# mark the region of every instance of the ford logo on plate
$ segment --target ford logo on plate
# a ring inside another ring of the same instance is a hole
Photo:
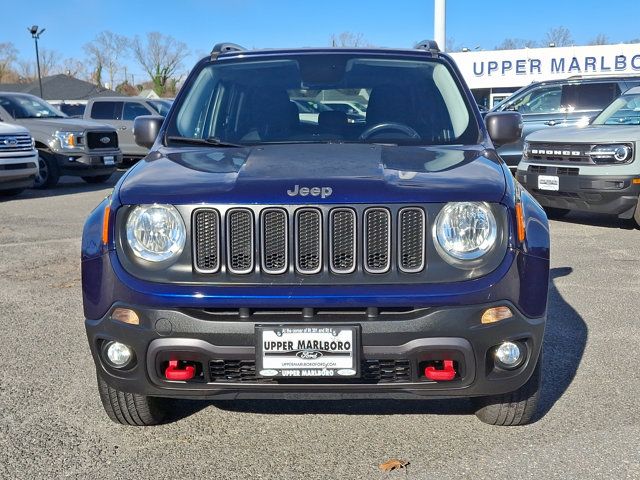
[[[101,138],[100,137],[100,142],[104,143],[102,144],[107,144],[111,141],[110,137],[106,136]]]
[[[296,353],[296,356],[302,359],[313,360],[314,360],[323,356],[322,352],[318,351],[314,351],[312,350],[310,351],[300,351]]]

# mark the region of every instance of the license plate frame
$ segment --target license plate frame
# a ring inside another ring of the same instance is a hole
[[[551,175],[538,175],[538,189],[548,191],[559,191],[559,177]]]
[[[113,156],[105,156],[104,155],[103,160],[104,165],[108,166],[112,166],[115,165],[115,157]]]
[[[256,325],[255,330],[256,345],[255,352],[256,376],[261,378],[326,379],[347,379],[360,377],[360,325],[302,324],[284,324],[282,325]],[[265,342],[278,342],[285,344],[276,348],[265,349]],[[329,342],[329,347],[333,347],[332,342],[336,342],[335,349],[313,348],[326,346],[326,344],[314,344],[313,342]],[[349,349],[338,349],[338,342],[343,342],[343,348],[345,339],[351,343]],[[304,348],[300,348],[299,340],[305,341]],[[286,343],[292,341],[292,346]],[[316,358],[311,358],[319,354]]]

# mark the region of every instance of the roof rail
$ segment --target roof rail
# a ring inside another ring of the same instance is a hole
[[[418,42],[415,46],[415,48],[418,49],[425,50],[431,52],[439,52],[441,51],[436,41],[434,40],[424,40],[420,42]]]
[[[214,46],[211,52],[212,58],[216,57],[220,54],[230,52],[236,52],[243,51],[247,50],[243,47],[234,43],[224,42],[223,43],[219,43]]]

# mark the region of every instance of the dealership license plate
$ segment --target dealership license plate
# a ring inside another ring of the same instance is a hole
[[[103,159],[104,164],[107,165],[113,165],[115,164],[115,160],[114,156],[104,156]]]
[[[358,326],[327,326],[319,325],[297,326],[256,327],[256,373],[262,377],[290,377],[294,378],[311,377],[331,377],[338,378],[358,376]]]
[[[538,189],[542,190],[557,191],[559,190],[559,176],[554,176],[538,175]]]

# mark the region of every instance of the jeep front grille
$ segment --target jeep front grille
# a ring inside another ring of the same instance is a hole
[[[353,274],[379,275],[392,271],[403,273],[418,273],[426,269],[426,246],[427,217],[424,208],[411,206],[393,210],[379,206],[359,208],[342,206],[330,207],[233,207],[227,210],[210,207],[197,207],[192,216],[193,260],[194,270],[199,273],[263,274],[272,275],[290,274],[311,275],[330,273],[338,275]]]

